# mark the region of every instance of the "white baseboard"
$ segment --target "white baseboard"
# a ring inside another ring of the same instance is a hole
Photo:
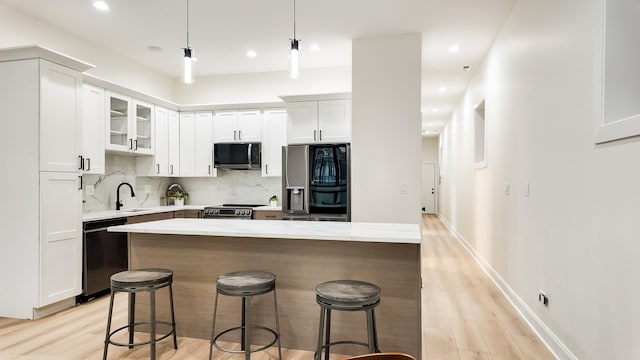
[[[565,345],[517,294],[509,285],[481,255],[476,250],[439,212],[437,215],[458,240],[461,244],[473,257],[480,267],[495,284],[527,324],[543,343],[558,360],[579,360]]]
[[[76,302],[76,298],[72,297],[40,308],[33,308],[33,315],[32,319],[38,319],[45,316],[58,312],[71,307],[75,306]]]

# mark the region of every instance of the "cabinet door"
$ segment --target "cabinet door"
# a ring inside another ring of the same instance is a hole
[[[161,107],[155,107],[155,111],[154,126],[155,130],[154,151],[154,175],[159,176],[169,176],[169,162],[168,117],[168,110]]]
[[[53,171],[76,172],[83,168],[80,159],[82,145],[81,141],[82,101],[82,78],[79,72],[41,59],[40,64],[40,171]]]
[[[180,113],[180,169],[179,176],[183,176],[190,177],[195,176],[195,113]]]
[[[261,136],[261,110],[243,110],[238,112],[238,141],[245,142],[260,142]]]
[[[221,111],[216,113],[214,125],[214,142],[233,142],[237,141],[238,135],[237,131],[238,113],[237,111]]]
[[[213,169],[213,116],[211,112],[199,112],[195,114],[195,176],[214,176],[217,169]]]
[[[317,132],[318,106],[318,101],[309,101],[307,102],[296,102],[287,104],[287,142],[290,144],[304,144],[317,142],[318,135]]]
[[[178,176],[180,173],[180,127],[179,116],[178,112],[169,110],[168,113],[168,176]]]
[[[133,108],[135,112],[134,118],[131,124],[130,130],[133,135],[133,149],[136,153],[153,155],[154,135],[154,105],[134,99],[133,102]]]
[[[346,143],[350,142],[351,136],[351,100],[333,100],[329,101],[318,101],[318,141],[322,143]]]
[[[80,177],[76,174],[56,172],[40,172],[40,257],[39,280],[39,307],[72,297],[80,294],[82,289],[82,264],[81,203]]]
[[[282,176],[282,146],[287,145],[287,112],[283,109],[274,109],[272,110],[265,110],[263,117],[263,125],[262,158],[262,176]]]
[[[105,90],[87,84],[83,84],[82,131],[82,154],[84,158],[84,173],[89,174],[105,174],[105,127],[104,123],[105,119]]]
[[[129,133],[129,119],[131,115],[131,98],[115,93],[107,91],[106,96],[106,108],[107,110],[106,119],[108,131],[105,146],[108,150],[124,151],[128,152],[133,146],[132,140]]]

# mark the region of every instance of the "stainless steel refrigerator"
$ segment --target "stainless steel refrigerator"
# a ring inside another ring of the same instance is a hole
[[[283,218],[290,220],[339,221],[350,221],[351,196],[350,187],[350,144],[308,144],[306,145],[291,145],[283,147],[282,186],[282,194]]]

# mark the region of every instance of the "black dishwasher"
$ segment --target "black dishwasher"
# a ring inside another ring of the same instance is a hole
[[[111,219],[83,222],[83,293],[77,297],[77,302],[85,302],[109,292],[110,288],[110,277],[114,274],[128,269],[128,256],[127,233],[111,232],[106,231],[108,227],[126,224],[126,218]]]

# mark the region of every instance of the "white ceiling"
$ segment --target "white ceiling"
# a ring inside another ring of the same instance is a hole
[[[423,132],[439,130],[450,115],[473,73],[474,67],[480,63],[517,0],[296,0],[296,37],[301,40],[301,72],[306,68],[351,66],[351,42],[353,38],[421,31],[423,40],[422,100]],[[99,12],[92,6],[93,0],[0,0],[78,36],[99,44],[169,76],[180,77],[182,48],[186,46],[186,0],[104,0],[111,6],[108,12]],[[293,0],[190,0],[190,44],[198,60],[196,75],[223,74],[283,70],[287,69],[289,39],[293,34]],[[448,49],[451,44],[458,44],[461,50],[451,54]],[[314,43],[320,45],[320,52],[311,52],[308,47]],[[258,54],[255,58],[246,57],[246,53],[250,48]],[[469,64],[473,69],[467,73],[460,69]],[[150,46],[160,47],[160,51],[149,51]],[[437,91],[441,87],[448,89],[444,94]]]

